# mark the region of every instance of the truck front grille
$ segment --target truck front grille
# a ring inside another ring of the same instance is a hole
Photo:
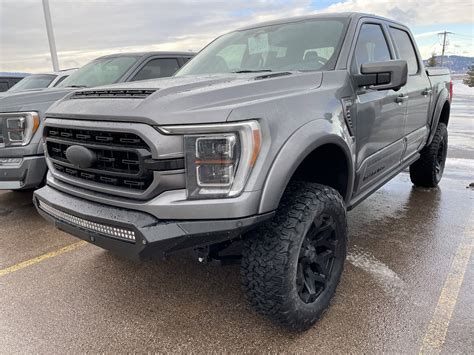
[[[54,169],[60,173],[72,178],[104,185],[110,185],[121,188],[143,191],[147,189],[153,181],[153,171],[145,168],[145,160],[151,158],[150,148],[140,137],[134,134],[121,132],[108,132],[47,126],[44,133],[48,157],[53,164]],[[87,168],[81,168],[72,164],[66,157],[66,149],[75,145],[86,147],[95,157],[93,164]]]

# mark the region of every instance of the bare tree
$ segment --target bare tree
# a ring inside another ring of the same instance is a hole
[[[436,67],[438,64],[436,57],[436,53],[434,51],[431,56],[428,60],[427,63],[427,67]]]

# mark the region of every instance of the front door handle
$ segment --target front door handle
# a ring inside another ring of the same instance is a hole
[[[402,94],[400,94],[396,99],[395,101],[400,104],[407,100],[409,98],[408,95]]]
[[[426,97],[427,96],[432,94],[433,90],[430,88],[426,89],[422,92],[422,95]]]

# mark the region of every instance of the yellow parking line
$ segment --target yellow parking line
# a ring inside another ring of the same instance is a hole
[[[456,305],[457,299],[471,255],[474,242],[474,231],[472,227],[468,227],[467,232],[459,246],[444,284],[436,307],[431,320],[429,324],[420,350],[420,354],[433,353],[440,353],[442,349],[453,312]]]
[[[0,277],[14,272],[43,261],[73,250],[85,245],[88,242],[82,241],[77,242],[59,249],[39,256],[19,263],[11,266],[7,268],[0,270]]]

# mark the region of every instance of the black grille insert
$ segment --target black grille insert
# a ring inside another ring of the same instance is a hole
[[[117,187],[119,187],[137,190],[144,190],[149,187],[153,180],[153,174],[148,174],[143,177],[132,178],[130,177],[114,176],[108,175],[104,172],[105,173],[91,173],[87,171],[75,168],[71,168],[61,165],[57,163],[53,163],[54,168],[58,171],[72,177],[94,182],[101,184],[110,185]]]
[[[92,169],[97,170],[104,170],[109,172],[125,174],[129,175],[138,174],[140,170],[141,159],[139,153],[133,151],[123,150],[115,150],[105,149],[99,146],[89,146],[88,149],[95,153],[96,161]],[[49,157],[68,166],[69,163],[66,155],[66,151],[72,144],[67,144],[60,141],[53,140],[49,140],[47,145]]]
[[[103,144],[121,147],[141,148],[149,150],[149,148],[145,142],[138,136],[134,134],[122,132],[107,132],[90,130],[76,129],[72,129],[60,127],[45,127],[45,137],[64,139],[68,142],[86,143],[93,144]]]
[[[91,181],[98,184],[109,185],[121,188],[143,191],[149,187],[153,180],[153,170],[147,168],[146,162],[152,161],[150,149],[140,137],[132,133],[99,131],[46,126],[44,132],[48,157],[53,163],[54,168],[59,172],[79,180]],[[92,165],[86,169],[81,168],[70,163],[66,156],[67,149],[74,145],[80,145],[85,147],[95,155],[95,160]]]

